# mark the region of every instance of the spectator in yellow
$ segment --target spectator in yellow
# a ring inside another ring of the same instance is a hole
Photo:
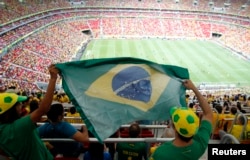
[[[229,132],[229,128],[230,130],[234,117],[235,119],[235,116],[237,112],[237,108],[234,106],[233,105],[230,109],[230,113],[225,115],[225,118],[228,118],[233,119],[228,121],[225,121],[224,125],[224,129],[223,130],[227,132],[228,130]]]
[[[69,98],[68,97],[64,92],[61,92],[57,94],[56,102],[57,101],[61,103],[68,103],[69,102]]]
[[[75,107],[74,106],[70,108],[70,112],[67,113],[67,116],[70,117],[80,117],[80,114],[77,112]]]
[[[231,132],[226,132],[222,130],[220,130],[219,134],[221,138],[227,133],[229,133],[233,135],[233,136],[239,140],[241,140],[241,138],[245,139],[245,135],[244,134],[242,138],[241,135],[243,131],[243,127],[246,122],[244,121],[246,121],[243,115],[240,115],[237,119],[236,123],[233,126]],[[250,130],[250,129],[247,128],[250,128],[250,127],[247,126],[246,129],[246,131]]]
[[[70,102],[68,96],[64,93],[61,94],[61,100],[60,98],[61,103],[66,103]]]
[[[57,97],[58,93],[59,92],[55,91],[53,97],[53,101],[57,101]]]
[[[207,97],[207,100],[209,104],[213,102],[214,100],[214,95],[213,97],[210,93]]]
[[[219,130],[222,130],[224,125],[224,121],[225,115],[224,116],[225,106],[224,108],[220,105],[219,104],[215,104],[215,107],[214,107],[217,111],[219,113],[213,113],[213,125],[215,128],[213,134],[215,136],[211,137],[214,139],[218,139],[220,138],[219,135]]]
[[[67,112],[67,114],[65,118],[67,118],[67,120],[66,121],[70,123],[83,123],[82,119],[80,119],[80,115],[77,111],[75,107],[74,106],[70,108],[69,112]]]

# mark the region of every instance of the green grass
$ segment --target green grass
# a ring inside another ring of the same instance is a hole
[[[250,62],[232,53],[232,52],[217,44],[209,41],[189,40],[172,40],[150,39],[133,40],[123,39],[101,39],[97,40],[92,40],[87,47],[82,58],[83,59],[101,58],[116,57],[133,57],[145,59],[159,63],[180,66],[189,69],[190,78],[197,84],[203,83],[222,84],[234,84],[239,87],[250,86]]]

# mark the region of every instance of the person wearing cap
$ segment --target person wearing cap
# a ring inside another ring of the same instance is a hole
[[[205,99],[194,85],[191,80],[184,80],[183,84],[187,89],[191,89],[195,94],[199,102],[201,108],[203,112],[202,118],[200,123],[199,119],[193,111],[187,107],[177,107],[171,108],[170,112],[173,128],[175,132],[175,137],[172,141],[166,142],[157,148],[150,158],[150,160],[162,160],[166,159],[171,160],[197,160],[203,155],[207,148],[208,144],[212,131],[212,125],[213,113],[211,108]],[[188,118],[191,123],[180,123],[180,115],[183,119],[184,116],[188,117]]]
[[[25,96],[20,96],[15,93],[0,93],[0,148],[10,159],[21,160],[52,160],[53,157],[48,150],[40,138],[36,129],[35,122],[38,122],[41,118],[49,109],[52,102],[53,94],[55,87],[59,71],[54,65],[50,65],[48,69],[50,74],[50,78],[46,94],[44,98],[40,103],[39,108],[38,108],[30,114],[26,116],[21,117],[22,102],[28,98]]]

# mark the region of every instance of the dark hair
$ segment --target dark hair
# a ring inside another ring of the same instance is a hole
[[[90,155],[90,160],[103,160],[104,158],[103,151],[104,153],[104,144],[102,144],[98,142],[93,142],[89,143],[88,151]],[[90,137],[96,137],[91,133],[93,132],[88,131],[89,138]]]
[[[93,142],[89,144],[89,148],[88,149],[90,156],[90,160],[103,160],[104,158],[104,144],[102,144],[97,142]]]
[[[64,111],[64,108],[62,104],[58,103],[54,104],[52,104],[50,109],[47,113],[47,115],[48,119],[52,121],[52,122],[56,122],[59,116],[63,115]]]
[[[16,102],[13,106],[14,107],[12,107],[4,113],[0,115],[0,122],[3,123],[11,123],[20,118],[20,115],[17,113],[16,108],[17,105],[20,105],[20,102]]]
[[[222,112],[222,106],[220,105],[216,105],[215,108],[218,112],[220,115]]]
[[[237,108],[233,106],[233,108],[232,106],[230,110],[233,115],[235,115],[237,112]]]
[[[228,107],[229,105],[227,101],[224,101],[223,106],[224,107]]]
[[[239,102],[237,102],[236,106],[240,112],[245,113],[246,113],[246,111],[242,109],[241,103]]]
[[[70,109],[70,113],[73,114],[77,113],[76,112],[76,108],[75,107],[71,107]]]
[[[237,102],[236,107],[241,111],[242,110],[241,103],[239,102]]]
[[[31,113],[39,107],[39,104],[37,100],[32,100],[30,103],[30,113]]]
[[[132,138],[137,138],[139,135],[141,130],[139,124],[135,123],[134,123],[130,125],[129,130],[129,136]]]
[[[194,104],[195,103],[190,103],[189,106],[189,108],[193,108]]]
[[[178,135],[181,140],[185,142],[189,142],[193,137],[194,136],[189,137],[185,137],[180,134],[177,132]]]

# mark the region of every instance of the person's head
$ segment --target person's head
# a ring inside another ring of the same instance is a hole
[[[62,104],[60,103],[54,103],[56,104],[52,104],[50,109],[47,113],[47,117],[50,121],[55,122],[61,121],[63,119],[64,115],[64,108]]]
[[[237,101],[236,106],[240,112],[242,109],[241,104],[242,103],[238,102]]]
[[[103,158],[103,153],[105,148],[104,144],[97,142],[90,142],[89,145],[88,149],[90,156],[90,160],[102,160]],[[88,131],[89,138],[90,137],[96,137],[91,133],[93,132]]]
[[[224,101],[223,106],[224,108],[225,106],[228,111],[229,108],[229,103],[226,101]]]
[[[39,102],[38,101],[34,99],[35,100],[31,100],[30,105],[30,113],[31,113],[39,107]]]
[[[70,112],[71,114],[75,114],[76,112],[76,108],[74,106],[70,108]]]
[[[189,106],[189,108],[193,108],[194,107],[194,103],[190,103]]]
[[[0,81],[0,93],[4,93],[6,89],[5,85]]]
[[[104,144],[96,142],[91,142],[89,145],[88,152],[89,150],[90,156],[90,160],[103,160]]]
[[[233,106],[232,106],[230,110],[231,114],[235,115],[237,112],[237,108]]]
[[[219,114],[221,114],[223,109],[224,108],[220,105],[219,104],[215,105],[215,108]]]
[[[11,123],[20,118],[21,117],[22,109],[22,102],[28,99],[27,98],[26,96],[20,96],[14,93],[0,93],[0,122],[3,123]]]
[[[135,123],[134,123],[130,125],[129,130],[129,136],[132,138],[137,138],[140,134],[141,130],[139,124]]]
[[[197,132],[199,127],[199,119],[197,115],[189,108],[183,107],[172,107],[170,111],[171,119],[172,119],[173,127],[175,130],[177,134],[177,138],[178,136],[182,141],[189,142]]]

